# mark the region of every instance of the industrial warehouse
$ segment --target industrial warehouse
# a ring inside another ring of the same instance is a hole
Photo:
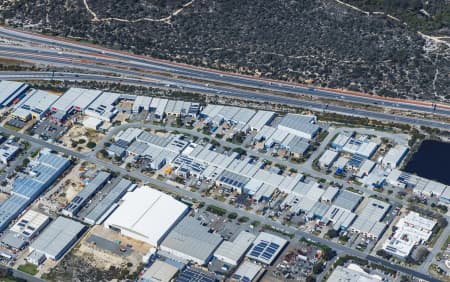
[[[120,231],[124,235],[146,242],[153,246],[159,246],[164,238],[170,231],[184,216],[188,210],[187,206],[182,203],[163,193],[149,187],[144,186],[127,193],[122,199],[122,203],[119,206],[109,217],[103,224],[109,228]],[[166,209],[170,206],[170,210]]]
[[[190,217],[186,217],[170,232],[161,245],[161,250],[166,253],[182,261],[192,261],[200,265],[204,265],[208,263],[212,257],[214,252],[222,241],[223,240],[221,236],[216,234],[212,234],[208,232],[208,228],[202,226],[196,221]]]
[[[28,260],[33,263],[39,265],[46,259],[58,260],[74,243],[80,236],[84,229],[84,225],[69,219],[63,217],[59,217],[48,226],[30,246],[30,253]]]
[[[1,88],[0,97],[0,106],[3,108],[11,105],[17,103],[20,99],[24,97],[26,92],[29,88],[27,84],[19,82],[7,81],[0,81],[0,90]]]
[[[32,118],[38,119],[42,119],[48,112],[51,106],[59,97],[56,95],[45,91],[39,90],[35,90],[27,95],[21,100],[17,103],[12,115],[22,120],[26,121]]]
[[[69,167],[70,161],[67,159],[49,152],[43,152],[40,156],[36,163],[30,164],[30,177],[20,177],[15,180],[12,186],[13,187],[11,196],[5,201],[0,204],[0,229],[3,230],[8,226],[10,222],[14,219],[33,201],[47,188]]]

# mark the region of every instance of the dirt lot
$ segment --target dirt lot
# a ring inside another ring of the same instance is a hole
[[[77,148],[78,151],[85,152],[91,151],[91,149],[87,147],[88,142],[98,143],[105,135],[94,130],[86,128],[80,125],[73,125],[65,135],[61,137],[61,140],[70,147]]]
[[[82,189],[84,186],[84,182],[80,179],[80,174],[87,169],[95,169],[95,166],[91,164],[87,166],[81,162],[75,166],[60,182],[62,189],[58,191],[59,192],[52,196],[52,200],[57,201],[60,205],[64,205],[71,201]]]
[[[150,249],[149,245],[123,236],[113,231],[106,229],[102,226],[96,226],[87,233],[76,247],[69,253],[55,266],[53,262],[49,262],[52,266],[47,268],[48,272],[41,277],[49,281],[107,281],[116,280],[123,281],[127,279],[135,280],[139,271],[142,269],[142,257]],[[126,256],[119,255],[100,248],[86,241],[93,234],[112,241],[119,240],[121,245],[132,244],[132,253]]]
[[[120,121],[122,124],[127,123],[127,119],[129,118],[129,114],[127,113],[118,113],[116,117],[115,116],[114,121]]]

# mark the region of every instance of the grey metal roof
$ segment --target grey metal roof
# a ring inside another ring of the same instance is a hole
[[[117,156],[121,156],[125,153],[126,149],[121,146],[119,146],[116,144],[111,144],[110,146],[106,148],[106,151],[109,153],[111,153]]]
[[[116,104],[120,97],[120,94],[108,92],[104,92],[99,96],[88,106],[87,110],[95,116],[98,116],[109,119],[115,114],[117,110],[116,110],[114,105]]]
[[[275,114],[274,112],[268,111],[258,111],[252,118],[248,123],[248,126],[253,129],[258,130],[258,131],[262,129],[263,126],[268,124],[273,118]]]
[[[287,114],[280,122],[279,126],[283,126],[289,128],[309,134],[313,134],[319,130],[319,126],[311,122],[315,119],[314,118],[313,116],[307,116],[295,114]]]
[[[166,147],[170,142],[170,138],[158,136],[158,135],[150,133],[143,131],[137,138],[138,141],[143,142],[160,147]]]
[[[231,187],[236,187],[240,189],[243,189],[246,183],[247,184],[250,180],[250,178],[244,176],[227,170],[226,170],[219,176],[218,181],[222,182],[225,185]]]
[[[82,224],[73,220],[60,216],[47,227],[31,245],[31,249],[44,253],[48,257],[55,258],[59,258],[69,245],[73,243],[81,232],[83,231],[85,226]]]
[[[333,204],[339,207],[341,207],[350,211],[353,211],[358,205],[362,199],[363,198],[361,195],[346,190],[342,190],[338,195],[334,201]]]
[[[91,224],[95,224],[107,211],[108,209],[124,195],[132,183],[132,182],[126,179],[121,179],[119,183],[113,187],[111,191],[101,201],[97,203],[94,209],[90,211],[88,215],[85,217],[85,221]]]
[[[201,225],[200,222],[190,217],[186,217],[170,232],[161,245],[165,247],[198,259],[205,262],[208,259],[223,240],[220,235],[209,233],[208,228]]]
[[[296,136],[286,145],[289,147],[289,151],[294,153],[303,154],[309,149],[310,145],[307,139],[302,138],[298,136]]]
[[[2,241],[2,244],[6,245],[12,248],[19,249],[23,248],[28,241],[26,237],[18,233],[12,231],[8,231],[2,238],[1,243]]]
[[[23,93],[28,89],[28,85],[21,82],[9,81],[1,81],[0,84],[0,103],[2,106],[6,106],[12,103],[14,99],[16,99],[19,95]]]
[[[52,106],[53,109],[66,113],[74,107],[78,107],[82,111],[98,97],[103,91],[97,90],[86,89],[78,88],[71,88],[63,94]]]
[[[76,215],[79,211],[86,203],[105,183],[110,178],[111,174],[103,171],[100,171],[96,177],[83,189],[78,193],[68,205],[64,207],[63,214],[72,216]]]
[[[18,103],[15,108],[14,115],[18,111],[24,111],[30,114],[33,113],[40,115],[47,111],[54,102],[59,98],[57,95],[50,93],[46,91],[39,90],[35,90],[29,94]]]
[[[261,232],[256,239],[252,247],[248,252],[247,257],[265,264],[270,265],[276,258],[288,242],[287,240],[278,236],[265,232]]]

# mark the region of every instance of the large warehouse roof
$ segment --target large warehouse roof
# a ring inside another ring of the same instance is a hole
[[[28,85],[20,82],[10,81],[1,81],[0,84],[0,103],[1,107],[10,105],[11,103],[28,89]]]
[[[113,188],[101,201],[97,203],[94,209],[89,212],[84,219],[85,222],[89,224],[94,224],[101,223],[102,219],[107,212],[113,205],[115,203],[124,195],[127,190],[132,184],[132,182],[126,179],[121,179],[119,183],[113,187]]]
[[[256,236],[251,233],[245,231],[241,231],[234,241],[224,241],[215,252],[214,255],[217,258],[229,264],[233,265],[237,265],[242,257],[254,241]]]
[[[23,236],[31,238],[39,232],[43,226],[44,226],[48,223],[50,219],[47,215],[32,210],[28,210],[11,228],[10,230],[20,234]]]
[[[309,138],[315,134],[320,128],[320,127],[314,123],[317,117],[313,116],[294,114],[288,114],[284,117],[283,117],[277,128],[286,129],[290,132],[302,137]]]
[[[17,104],[14,111],[14,115],[24,119],[30,116],[41,118],[42,116],[59,97],[46,91],[39,90],[35,90],[29,94]]]
[[[31,163],[32,171],[28,177],[19,177],[14,181],[12,193],[33,200],[56,180],[65,170],[71,163],[68,159],[53,153],[43,153],[39,158],[36,163]]]
[[[275,113],[270,111],[258,111],[252,118],[248,123],[248,127],[251,129],[259,131],[266,125],[274,118]]]
[[[346,281],[361,282],[378,282],[383,281],[382,277],[372,274],[372,275],[365,272],[356,265],[352,264],[347,267],[339,266],[332,272],[327,281],[332,282],[342,282]]]
[[[390,209],[391,205],[385,202],[376,199],[370,198],[367,204],[359,215],[353,223],[351,229],[356,232],[361,233],[373,238],[380,238],[386,227],[386,223],[380,222],[384,217],[388,210]]]
[[[68,248],[75,242],[79,235],[84,229],[84,225],[75,221],[65,218],[60,216],[46,228],[36,240],[31,244],[30,248],[32,251],[35,250],[46,255],[46,257],[53,259],[59,259]]]
[[[103,92],[99,90],[94,90],[78,88],[71,88],[67,91],[53,104],[52,109],[55,111],[60,111],[66,113],[74,108],[80,111],[84,111],[88,106],[90,104]]]
[[[184,215],[188,210],[187,206],[168,195],[150,187],[145,186],[128,193],[123,197],[123,202],[105,222],[105,225],[111,228],[116,228],[121,230],[122,234],[148,243],[154,246],[158,246],[161,241],[170,230]]]
[[[187,217],[178,224],[169,234],[166,239],[162,242],[161,247],[162,250],[170,253],[184,260],[191,260],[199,264],[206,264],[212,256],[212,254],[222,241],[222,237],[220,235],[209,233],[208,228],[201,225],[200,222],[190,217]]]
[[[120,94],[108,92],[104,92],[94,100],[89,106],[86,110],[86,114],[93,117],[106,121],[110,121],[117,113],[118,111],[114,106],[120,98]]]
[[[3,231],[9,224],[14,218],[18,216],[20,212],[21,212],[26,208],[29,203],[30,200],[21,196],[15,195],[11,195],[9,198],[0,204],[0,231]]]

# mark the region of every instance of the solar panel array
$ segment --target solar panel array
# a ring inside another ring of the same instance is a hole
[[[280,245],[277,244],[273,242],[270,242],[263,240],[254,246],[249,255],[255,258],[262,258],[263,260],[270,261],[280,248]]]
[[[204,272],[200,270],[198,270],[194,268],[188,267],[180,273],[181,274],[177,277],[176,282],[214,282],[218,281],[214,276],[214,274]]]

